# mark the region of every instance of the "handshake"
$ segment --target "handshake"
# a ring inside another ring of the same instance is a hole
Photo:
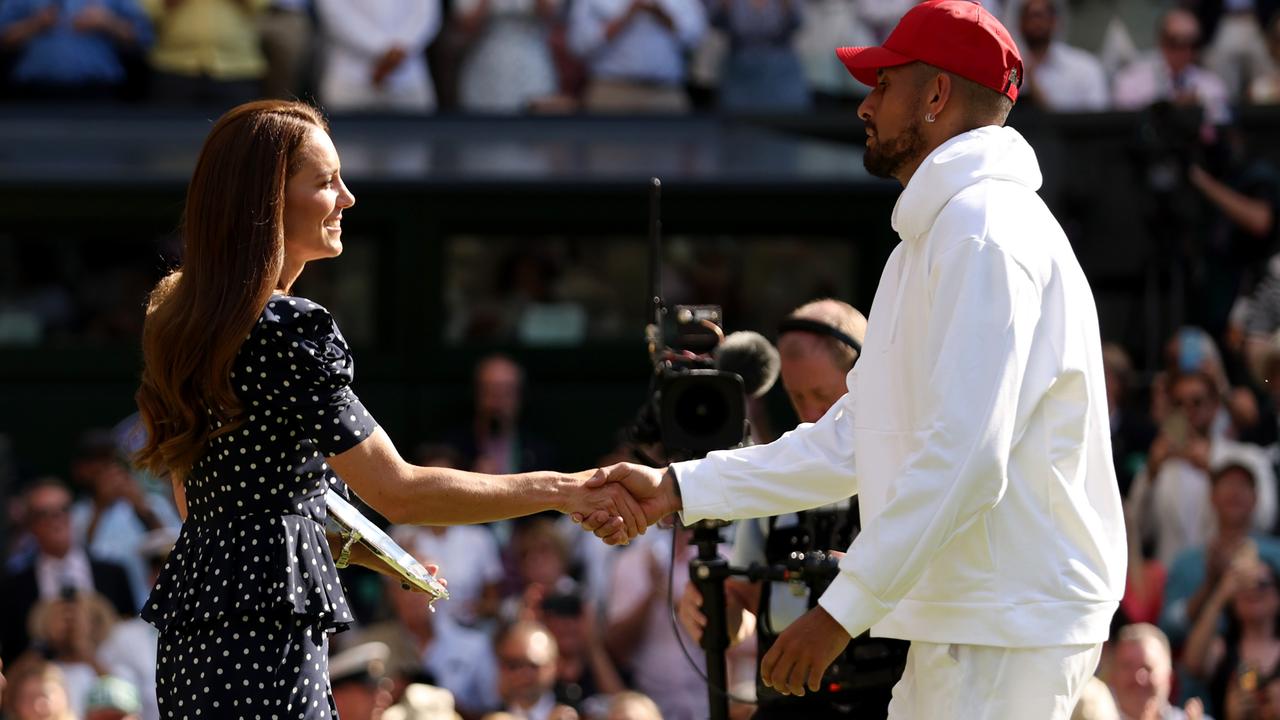
[[[592,532],[610,545],[626,544],[653,524],[682,508],[680,496],[674,475],[665,468],[654,468],[628,463],[620,463],[611,466],[570,476],[575,485],[569,492],[569,499],[560,509],[586,530]]]

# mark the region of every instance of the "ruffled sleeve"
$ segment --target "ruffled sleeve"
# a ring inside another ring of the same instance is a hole
[[[278,297],[270,301],[262,322],[275,326],[274,331],[267,331],[267,344],[274,347],[276,358],[266,357],[267,364],[278,378],[277,393],[272,399],[298,420],[298,427],[327,458],[341,453],[364,441],[378,426],[350,386],[354,376],[354,361],[346,342],[329,312],[323,307],[304,298]]]

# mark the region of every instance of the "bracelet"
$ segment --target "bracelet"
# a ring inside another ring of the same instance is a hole
[[[353,545],[360,540],[361,536],[358,531],[344,531],[339,536],[344,540],[338,557],[335,561],[335,565],[339,570],[348,567],[350,563],[350,556]]]

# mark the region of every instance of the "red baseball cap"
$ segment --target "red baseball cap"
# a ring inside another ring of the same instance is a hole
[[[949,72],[999,92],[1016,101],[1023,76],[1023,63],[1016,44],[1005,27],[978,3],[967,0],[929,0],[914,7],[904,15],[881,47],[840,47],[835,53],[855,78],[868,86],[876,87],[878,69],[903,65],[919,61]]]

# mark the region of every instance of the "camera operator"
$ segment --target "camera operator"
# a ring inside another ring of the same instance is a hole
[[[800,422],[815,423],[847,391],[845,377],[856,361],[865,332],[866,318],[847,303],[829,299],[811,302],[795,310],[780,324],[778,340],[783,384]],[[802,712],[809,718],[844,717],[882,718],[886,714],[891,688],[901,675],[907,642],[863,637],[850,644],[839,667],[864,673],[856,689],[830,690],[850,679],[847,673],[831,672],[824,681],[824,692],[799,697],[785,697],[759,684],[757,719],[795,717]],[[743,568],[755,564],[781,565],[795,552],[827,551],[848,546],[859,527],[856,500],[813,511],[738,522],[731,565]],[[758,657],[763,657],[778,633],[814,605],[822,589],[787,583],[764,583],[732,578],[726,581],[727,620],[732,643],[747,638],[752,622],[746,620],[747,613],[757,616]],[[690,584],[680,599],[679,617],[691,636],[700,641],[705,619],[701,611],[702,598],[695,585]]]

